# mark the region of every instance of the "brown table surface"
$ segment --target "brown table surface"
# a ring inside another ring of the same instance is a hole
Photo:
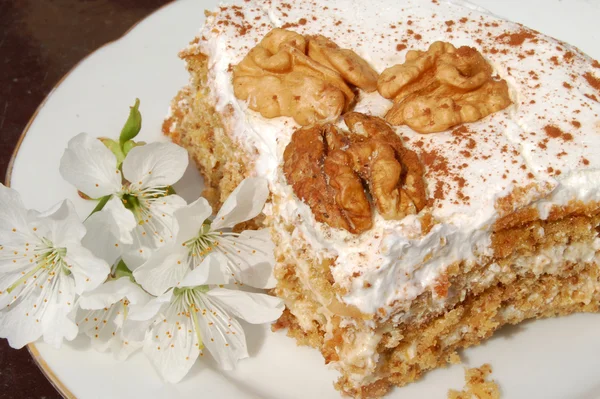
[[[117,39],[138,21],[170,1],[162,0],[0,0],[0,179],[4,178],[11,155],[24,128],[38,106],[62,77],[85,56],[104,44]],[[0,399],[16,398],[39,399],[43,398],[52,399],[61,397],[36,366],[26,349],[12,350],[4,339],[0,339]]]

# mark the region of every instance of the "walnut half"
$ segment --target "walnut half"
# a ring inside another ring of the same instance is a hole
[[[400,139],[389,125],[382,119],[354,112],[346,114],[344,119],[351,132],[343,132],[330,123],[296,130],[284,153],[284,172],[296,195],[310,207],[317,221],[326,223],[335,228],[342,228],[356,234],[369,230],[372,226],[372,209],[366,191],[370,193],[376,208],[385,219],[401,219],[407,215],[419,212],[426,205],[426,197],[422,166],[416,154],[403,146]]]
[[[371,208],[360,180],[354,173],[350,161],[347,156],[335,143],[341,144],[343,139],[335,126],[330,124],[301,128],[295,131],[289,144],[286,148],[284,154],[284,172],[288,181],[292,186],[297,196],[310,207],[317,221],[325,223],[335,228],[340,228],[355,233],[365,231],[371,228],[372,224]]]
[[[474,122],[503,109],[511,104],[506,81],[492,77],[492,67],[476,49],[464,46],[457,49],[450,43],[434,42],[426,52],[412,50],[407,53],[405,63],[396,65],[385,70],[378,79],[378,90],[381,95],[394,100],[394,105],[385,116],[386,120],[395,126],[405,124],[420,133],[440,132],[463,123]]]
[[[260,113],[263,117],[270,118],[281,116],[289,116],[302,126],[337,119],[341,113],[349,109],[354,102],[355,96],[349,84],[354,85],[367,91],[375,90],[378,75],[366,62],[352,51],[340,48],[333,42],[323,36],[315,36],[305,37],[297,33],[283,29],[277,28],[268,33],[233,70],[233,81],[234,93],[237,98],[247,101],[249,108]]]

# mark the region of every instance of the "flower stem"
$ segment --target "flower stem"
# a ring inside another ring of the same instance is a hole
[[[101,197],[97,205],[87,217],[86,220],[92,215],[97,212],[101,211],[110,199],[113,196],[111,195],[106,195],[108,196]]]

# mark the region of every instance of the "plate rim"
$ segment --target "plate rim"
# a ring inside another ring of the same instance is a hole
[[[72,73],[76,69],[86,60],[101,50],[121,40],[137,27],[142,22],[153,15],[162,11],[166,8],[174,4],[174,0],[169,1],[137,21],[118,37],[105,43],[86,55],[78,61],[54,84],[52,88],[35,110],[20,135],[9,159],[6,172],[4,178],[4,186],[10,187],[11,180],[15,162],[22,144],[34,121],[37,117],[39,113],[56,90]],[[78,399],[67,387],[54,372],[44,359],[34,343],[28,343],[26,347],[31,357],[38,368],[50,383],[64,399]]]
[[[174,4],[176,0],[169,0],[168,2],[160,6],[155,10],[135,22],[122,34],[116,38],[105,43],[86,55],[72,66],[53,86],[37,107],[31,116],[20,135],[9,159],[6,172],[4,176],[4,184],[8,187],[10,187],[15,160],[19,154],[22,143],[41,110],[45,107],[48,101],[58,87],[63,84],[66,79],[85,61],[89,58],[105,48],[122,40],[144,21]],[[31,343],[26,346],[29,353],[38,368],[44,376],[64,399],[78,399],[66,386],[54,372],[43,357],[35,343]]]

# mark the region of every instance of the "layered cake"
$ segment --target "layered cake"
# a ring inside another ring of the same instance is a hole
[[[206,194],[217,207],[246,176],[264,176],[269,182],[272,197],[255,224],[269,226],[276,248],[278,286],[272,292],[286,301],[287,309],[274,328],[284,328],[301,344],[318,348],[327,363],[341,372],[335,388],[356,398],[375,398],[421,377],[426,371],[458,361],[457,350],[480,343],[502,326],[527,319],[597,311],[600,298],[599,250],[600,196],[600,64],[572,46],[459,1],[425,0],[393,0],[310,2],[295,0],[284,2],[249,0],[207,12],[207,20],[198,37],[181,53],[192,78],[173,101],[163,132],[190,151],[206,181]]]

